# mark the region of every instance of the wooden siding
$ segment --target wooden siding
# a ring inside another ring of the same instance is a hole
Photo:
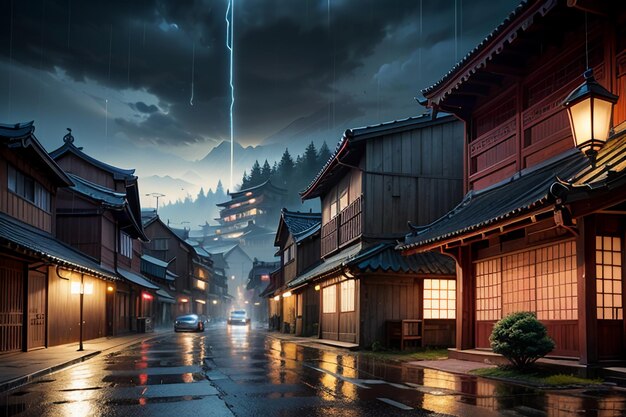
[[[0,153],[0,211],[23,222],[50,233],[54,232],[54,220],[52,214],[55,210],[55,198],[56,190],[49,181],[30,161],[19,158],[12,152],[3,149]],[[11,163],[15,168],[39,182],[50,194],[51,212],[47,212],[39,208],[33,204],[8,190],[8,166],[7,162]]]
[[[300,243],[297,248],[297,252],[296,256],[298,269],[298,274],[300,274],[307,269],[320,260],[320,241],[319,236],[318,238],[308,239]]]
[[[363,182],[363,234],[369,236],[405,236],[407,228],[407,221],[417,224],[428,224],[441,216],[461,200],[463,193],[462,181],[463,175],[463,124],[455,121],[450,123],[440,124],[371,139],[367,141],[364,165],[365,172]]]
[[[24,304],[24,276],[25,264],[9,258],[4,257],[0,257],[0,353],[21,350],[22,346]]]
[[[100,258],[101,264],[114,269],[116,266],[117,234],[116,230],[117,226],[113,218],[108,213],[101,217],[101,251]]]
[[[510,80],[500,88],[497,93],[484,98],[482,102],[474,111],[468,125],[472,127],[468,133],[466,160],[468,170],[466,181],[468,189],[482,189],[509,177],[516,172],[540,163],[573,147],[568,117],[562,103],[565,97],[582,82],[582,74],[585,68],[583,35],[576,33],[577,39],[563,43],[563,48],[547,47],[544,53],[530,65],[526,76]],[[611,72],[602,61],[604,57],[600,27],[590,28],[589,49],[589,59],[596,78],[602,85],[611,86]],[[616,116],[620,117],[620,110],[616,110]]]
[[[71,281],[80,282],[80,274],[60,269],[61,276],[57,275],[56,268],[50,266],[48,270],[49,281],[48,328],[48,345],[51,346],[69,343],[79,342],[80,295],[71,293]],[[93,287],[93,294],[84,294],[83,318],[84,320],[83,341],[106,336],[106,282],[86,274],[83,279],[85,283],[91,283]]]
[[[298,265],[299,261],[297,248],[291,235],[289,235],[286,242],[284,247],[282,247],[283,251],[281,259],[283,259],[284,255],[284,250],[292,244],[293,259],[286,264],[283,265],[284,273],[284,283],[288,283],[296,277],[298,272]]]
[[[102,245],[102,225],[100,217],[96,215],[92,216],[67,216],[57,216],[57,238],[96,260],[100,261]]]
[[[46,304],[47,300],[47,278],[46,274],[39,271],[31,270],[28,277],[28,289],[27,346],[28,350],[46,346],[46,329],[47,321],[46,312],[47,308]]]
[[[55,161],[65,171],[76,175],[89,181],[103,186],[110,189],[114,189],[119,192],[125,192],[125,187],[120,188],[116,186],[116,182],[113,177],[113,175],[106,171],[100,169],[88,162],[70,153],[67,153]],[[122,181],[118,181],[119,183],[123,183]]]
[[[373,275],[361,278],[360,309],[362,313],[361,318],[360,345],[369,348],[374,341],[385,342],[385,322],[389,320],[422,319],[422,312],[423,284],[421,279],[394,277],[386,277],[382,275]]]

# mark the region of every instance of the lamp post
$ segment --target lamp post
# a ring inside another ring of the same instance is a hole
[[[584,74],[585,81],[568,95],[564,103],[568,113],[575,146],[581,150],[591,161],[592,165],[595,165],[595,157],[608,138],[612,115],[613,106],[619,98],[607,90],[595,80],[592,69],[587,69]]]
[[[146,194],[145,195],[147,196],[156,198],[156,209],[155,211],[158,215],[159,199],[160,197],[164,197],[165,195],[165,194],[154,192]]]
[[[84,294],[88,294],[88,295],[93,293],[93,283],[84,284],[84,274],[81,273],[81,278],[80,282],[71,282],[71,294],[79,294],[79,306],[80,311],[79,315],[79,347],[78,351],[84,351],[83,342],[84,310]]]

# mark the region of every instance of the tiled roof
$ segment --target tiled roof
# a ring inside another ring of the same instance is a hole
[[[345,266],[357,268],[361,271],[371,271],[438,275],[455,275],[455,261],[451,257],[435,252],[427,252],[419,253],[407,256],[403,256],[400,252],[394,249],[395,243],[380,243],[362,251],[358,255],[347,262]]]
[[[589,164],[588,159],[577,149],[573,149],[563,154],[534,167],[519,172],[510,178],[495,185],[477,192],[471,191],[465,195],[461,203],[448,213],[431,224],[423,227],[414,227],[414,231],[406,236],[404,245],[399,245],[400,249],[404,250],[451,239],[453,240],[471,232],[532,210],[548,203],[554,197],[551,193],[551,185],[562,179],[569,179]]]
[[[525,30],[533,24],[533,15],[519,24],[515,27],[510,26],[515,20],[533,5],[538,5],[538,12],[544,14],[553,7],[558,2],[554,0],[532,1],[527,0],[523,0],[500,24],[475,47],[469,52],[456,64],[438,81],[434,84],[422,90],[421,93],[427,96],[452,78],[459,75],[465,70],[461,81],[465,81],[479,69],[485,66],[487,62],[492,59],[494,55],[500,54],[504,48],[504,44],[514,42],[516,35],[506,36],[501,36],[508,30],[513,33],[519,30]],[[477,56],[489,48],[491,48],[491,53],[487,54],[483,59],[477,60]]]
[[[119,279],[114,273],[103,268],[94,260],[84,255],[62,242],[56,239],[50,234],[19,221],[3,213],[0,213],[0,245],[6,248],[13,249],[19,249],[27,252],[33,256],[39,257],[61,266],[79,270],[92,275],[108,279],[115,280]]]
[[[73,181],[74,185],[70,187],[73,190],[92,199],[103,203],[112,208],[121,208],[127,205],[126,194],[117,192],[113,190],[91,182],[84,179],[74,174],[68,173],[68,177]]]
[[[362,247],[361,244],[357,244],[340,252],[326,259],[321,263],[304,272],[293,280],[286,284],[288,288],[295,288],[303,285],[314,279],[323,277],[336,272],[340,270],[344,263],[357,256],[360,252]]]
[[[73,184],[67,175],[50,156],[37,139],[34,134],[35,127],[33,121],[25,123],[19,123],[11,125],[5,124],[0,124],[0,143],[4,144],[13,150],[20,149],[26,150],[34,152],[36,156],[39,160],[52,176],[47,177],[55,184],[62,187]],[[33,164],[36,160],[30,160],[29,164]]]
[[[145,288],[147,289],[156,290],[160,289],[160,287],[141,276],[133,272],[119,268],[118,267],[117,271],[120,277],[130,282]]]
[[[69,134],[64,137],[64,143],[61,147],[49,153],[51,157],[56,160],[67,153],[73,154],[99,168],[112,174],[115,179],[137,179],[134,175],[135,169],[123,169],[105,163],[88,155],[82,151],[82,148],[79,148],[74,145],[74,139],[70,132]]]
[[[321,229],[321,213],[311,213],[294,211],[290,211],[285,208],[281,209],[281,220],[274,241],[274,246],[280,246],[279,240],[281,236],[281,230],[284,224],[289,234],[298,242],[312,235]]]

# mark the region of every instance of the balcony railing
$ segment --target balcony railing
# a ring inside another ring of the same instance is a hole
[[[322,226],[321,235],[321,255],[323,257],[352,242],[360,237],[362,233],[362,195],[351,203],[336,216],[327,223]]]

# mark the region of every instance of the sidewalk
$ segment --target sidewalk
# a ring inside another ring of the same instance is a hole
[[[77,363],[79,363],[105,352],[114,352],[127,346],[163,336],[172,332],[172,330],[158,329],[150,333],[137,333],[114,337],[106,337],[87,341],[83,343],[84,350],[79,352],[77,343],[69,344],[34,350],[27,352],[14,352],[0,355],[0,393],[10,390],[30,382],[35,378],[52,373]]]

